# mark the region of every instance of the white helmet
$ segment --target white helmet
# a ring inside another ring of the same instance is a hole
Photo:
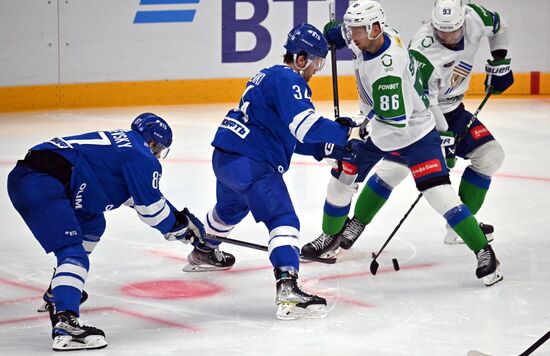
[[[432,25],[434,29],[443,32],[452,32],[461,28],[464,23],[466,9],[462,0],[436,0],[432,14]]]
[[[379,2],[372,0],[358,0],[348,7],[344,16],[344,22],[347,27],[356,27],[365,26],[366,28],[369,39],[375,39],[369,36],[375,23],[379,23],[382,31],[386,22],[386,17],[384,9]]]

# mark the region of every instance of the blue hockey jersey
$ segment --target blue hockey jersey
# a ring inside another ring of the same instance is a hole
[[[267,161],[277,170],[282,173],[288,169],[293,152],[311,155],[318,151],[318,147],[308,147],[308,144],[323,143],[327,142],[345,146],[348,133],[348,128],[318,115],[311,101],[311,89],[301,75],[286,65],[276,65],[260,71],[249,81],[239,103],[239,107],[228,112],[217,131],[212,145],[226,151],[241,154],[257,161]]]
[[[177,222],[174,214],[175,208],[164,198],[159,189],[159,183],[162,173],[162,169],[158,160],[151,151],[140,134],[134,131],[115,130],[107,131],[91,132],[75,136],[56,138],[33,147],[32,150],[51,150],[61,155],[73,165],[70,186],[70,198],[73,209],[96,213],[115,209],[124,204],[134,207],[141,220],[163,233],[167,233]]]

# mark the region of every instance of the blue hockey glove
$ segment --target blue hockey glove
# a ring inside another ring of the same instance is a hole
[[[358,150],[358,142],[360,141],[354,140],[349,140],[345,146],[334,145],[329,143],[325,144],[325,157],[335,159],[335,160],[350,163],[352,163],[356,161]]]
[[[329,44],[334,44],[337,50],[343,48],[348,45],[342,35],[341,29],[341,25],[337,20],[332,20],[325,24],[323,29],[323,33],[326,39]]]
[[[456,153],[455,136],[454,132],[450,131],[440,132],[441,141],[441,145],[443,149],[445,154],[446,164],[449,169],[453,169],[456,164]]]
[[[488,60],[485,68],[486,72],[486,78],[484,84],[487,92],[491,87],[494,94],[499,94],[503,92],[513,84],[514,80],[512,71],[510,65],[511,60],[508,57],[507,59],[493,60]]]
[[[203,225],[199,219],[194,215],[186,208],[182,210],[175,213],[177,222],[173,228],[166,234],[164,236],[166,240],[173,241],[177,240],[186,243],[192,243],[197,240],[202,241],[206,234]]]
[[[357,122],[352,118],[348,117],[339,117],[334,121],[341,125],[347,127],[351,128],[356,127],[358,126]]]

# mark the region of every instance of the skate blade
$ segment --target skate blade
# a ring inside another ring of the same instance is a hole
[[[233,266],[221,267],[209,265],[195,265],[189,264],[184,267],[183,267],[182,271],[187,272],[209,272],[227,270],[231,268]]]
[[[444,244],[449,245],[454,245],[465,244],[463,240],[459,238],[458,239],[452,238],[448,239],[446,237],[444,240]]]
[[[320,304],[316,305],[310,305],[306,308],[297,307],[295,304],[286,303],[278,304],[278,308],[276,313],[276,317],[281,320],[288,320],[309,319],[322,318],[326,317],[328,312],[325,305]]]
[[[465,244],[463,240],[459,237],[454,235],[449,235],[446,235],[444,239],[444,244],[449,245]],[[485,235],[488,242],[491,243],[494,239],[494,237],[492,233],[490,233]]]
[[[64,351],[85,350],[100,349],[104,348],[108,345],[105,340],[104,336],[98,335],[94,335],[90,336],[87,336],[84,340],[74,339],[70,336],[59,336],[55,337],[53,342],[52,349],[55,351]]]
[[[482,278],[483,282],[485,286],[489,287],[503,280],[503,275],[498,266],[494,273],[488,275]]]
[[[322,259],[329,260],[336,259],[339,253],[340,249],[339,246],[337,249],[329,251],[317,257],[317,256],[300,255],[300,261],[304,263],[315,262],[315,260],[311,260],[307,258],[310,257],[316,259]]]
[[[49,310],[50,305],[52,305],[53,304],[46,302],[44,302],[35,310],[40,313],[44,312],[48,312]]]

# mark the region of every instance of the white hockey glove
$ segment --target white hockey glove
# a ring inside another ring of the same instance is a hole
[[[164,234],[164,238],[169,241],[180,241],[185,244],[194,242],[197,240],[202,242],[202,241],[206,234],[203,225],[199,219],[191,213],[189,211],[186,207],[182,210],[175,213],[177,221],[176,224],[168,233]]]
[[[366,141],[369,135],[368,127],[367,126],[370,121],[367,117],[366,115],[361,112],[358,115],[353,118],[357,126],[353,128],[351,133],[349,139],[356,139]]]

